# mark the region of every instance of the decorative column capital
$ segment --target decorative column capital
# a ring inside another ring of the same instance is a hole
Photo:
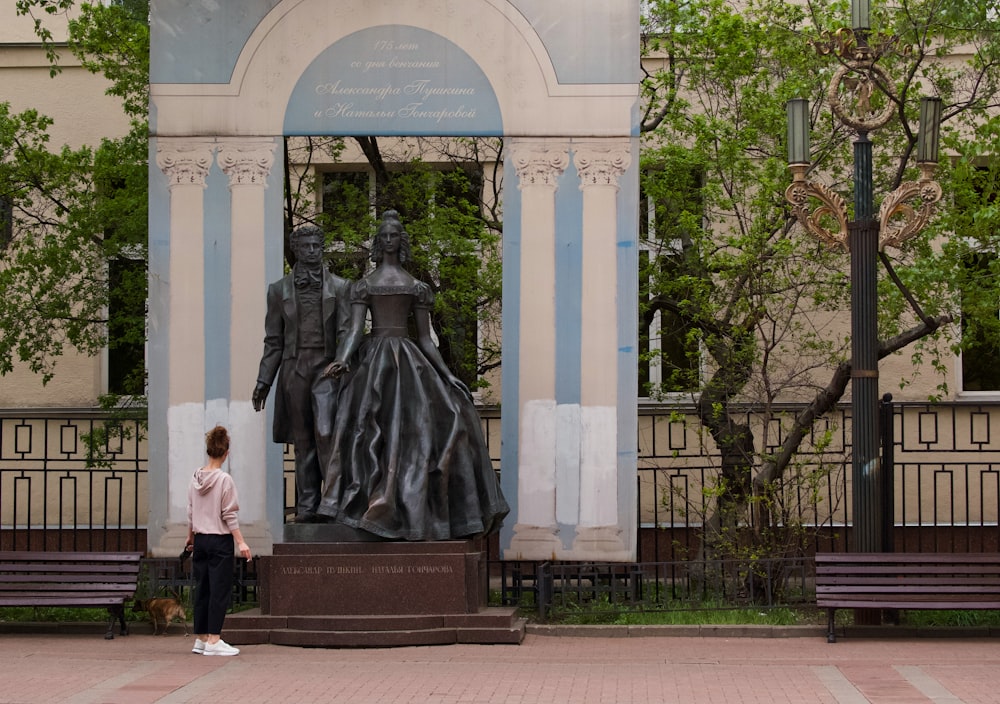
[[[218,159],[219,166],[229,178],[229,188],[244,185],[266,186],[266,180],[274,161],[274,141],[269,139],[265,141],[224,141],[219,144]]]
[[[629,140],[614,139],[573,142],[574,156],[574,164],[579,174],[581,189],[596,186],[609,186],[618,189],[619,179],[631,164],[632,154]]]
[[[519,179],[519,189],[530,186],[545,187],[555,189],[559,178],[568,166],[569,162],[568,145],[565,141],[545,140],[516,140],[512,146],[512,161]]]
[[[180,185],[194,185],[206,188],[206,179],[210,169],[216,145],[212,141],[162,138],[157,141],[156,164],[169,178],[168,188]]]

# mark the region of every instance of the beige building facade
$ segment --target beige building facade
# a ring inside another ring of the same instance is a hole
[[[32,18],[16,16],[14,3],[5,3],[0,12],[0,100],[10,103],[12,112],[34,109],[54,120],[49,132],[53,149],[58,151],[64,144],[73,148],[98,144],[102,138],[123,136],[130,126],[119,99],[105,94],[108,83],[104,78],[86,71],[64,46],[59,50],[61,73],[50,77],[50,63],[35,33]],[[57,364],[57,375],[50,384],[42,385],[41,379],[23,365],[16,363],[14,372],[0,379],[0,408],[86,408],[95,406],[99,395],[107,392],[107,355],[95,357],[83,356],[68,348]],[[50,21],[56,43],[65,39],[65,17],[57,16]]]
[[[505,350],[518,377],[503,381],[502,395],[517,399],[519,410],[505,436],[522,455],[504,456],[525,466],[521,482],[505,486],[525,512],[507,541],[510,556],[533,557],[555,555],[568,559],[607,552],[610,560],[629,557],[635,538],[622,537],[620,501],[630,498],[620,459],[635,437],[663,431],[622,423],[624,387],[636,388],[633,369],[611,377],[581,378],[581,370],[620,368],[622,339],[607,339],[606,331],[623,329],[623,297],[637,297],[636,283],[621,281],[617,298],[598,288],[579,293],[588,315],[579,317],[579,339],[602,339],[602,345],[576,344],[575,381],[567,382],[555,352],[569,333],[559,331],[562,309],[555,290],[559,267],[550,244],[561,241],[558,223],[568,216],[579,220],[580,241],[595,244],[584,248],[578,269],[602,278],[604,262],[616,259],[619,244],[601,235],[622,228],[619,179],[633,175],[638,152],[631,124],[594,131],[577,109],[555,132],[541,106],[522,96],[543,94],[585,106],[588,95],[558,95],[562,82],[550,67],[534,76],[525,65],[506,99],[519,110],[503,169],[519,194],[509,216],[546,234],[545,246],[531,239],[518,254],[521,282],[547,282],[547,289],[521,288],[531,294],[518,300],[517,317],[505,320],[505,327],[546,335],[519,333]],[[187,324],[169,331],[148,359],[154,379],[153,393],[171,400],[152,417],[164,423],[153,433],[155,485],[164,502],[150,508],[157,528],[153,548],[175,555],[183,519],[179,489],[190,465],[200,462],[200,437],[206,424],[217,420],[232,425],[252,446],[256,468],[244,480],[254,486],[269,484],[272,495],[247,503],[248,523],[257,524],[255,536],[266,542],[274,539],[281,510],[276,483],[265,478],[265,467],[280,461],[280,452],[267,445],[265,420],[249,410],[249,396],[259,357],[264,283],[281,272],[280,252],[273,242],[264,243],[263,223],[277,227],[277,214],[262,190],[280,187],[273,170],[282,143],[270,130],[278,119],[266,109],[253,112],[253,122],[243,108],[263,102],[275,79],[292,80],[293,73],[281,73],[288,56],[264,40],[260,46],[272,52],[263,65],[244,54],[233,66],[254,80],[250,93],[237,95],[187,89],[184,81],[161,81],[155,100],[161,112],[153,169],[168,197],[154,213],[167,216],[171,238],[195,237],[186,224],[204,215],[206,190],[218,189],[230,203],[233,226],[260,239],[260,254],[234,251],[233,268],[250,267],[255,276],[232,282],[232,292],[257,302],[232,303],[232,347],[245,350],[225,366],[226,384],[206,390],[203,379],[216,358],[209,352],[194,366],[168,349],[200,344]],[[53,79],[29,18],[16,18],[12,6],[0,11],[0,86],[15,110],[34,108],[54,118],[52,146],[95,144],[103,137],[124,134],[129,126],[116,98],[104,95],[106,81],[82,69],[67,51],[61,52],[63,71]],[[59,360],[55,378],[47,385],[21,365],[0,381],[0,408],[62,410],[94,407],[107,388],[107,356],[88,357],[71,353]],[[931,368],[914,369],[906,350],[880,363],[882,385],[899,401],[925,402],[941,379]],[[1000,391],[965,391],[962,386],[960,358],[955,357],[947,372],[949,400],[983,404],[958,420],[957,435],[979,437],[984,412],[992,417],[1000,406]],[[166,292],[174,316],[183,309],[186,322],[204,323],[204,289]],[[560,526],[587,527],[598,553],[587,553],[558,535]],[[190,267],[189,250],[165,251],[164,269]],[[484,2],[482,6],[501,16],[516,3]],[[315,56],[340,37],[313,37]],[[625,106],[635,94],[618,85],[619,95],[608,96]],[[557,402],[559,385],[573,387],[571,403]],[[541,54],[544,40],[524,39],[524,47]],[[829,322],[847,332],[847,312]],[[653,505],[641,507],[640,521],[652,520]],[[567,474],[573,474],[572,491],[558,491]],[[614,435],[595,435],[593,429],[614,426]],[[482,48],[483,57],[495,56],[503,47]],[[615,493],[615,504],[601,504],[601,495]],[[290,15],[270,21],[306,22]],[[898,379],[913,380],[900,390]]]

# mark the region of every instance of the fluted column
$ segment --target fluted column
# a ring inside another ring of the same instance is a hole
[[[186,533],[186,492],[191,472],[204,463],[205,402],[204,229],[204,194],[208,173],[212,163],[214,145],[211,141],[162,137],[157,143],[156,163],[168,178],[169,198],[169,245],[167,347],[167,440],[168,494],[167,529],[176,543],[180,532]],[[150,432],[164,432],[161,428]]]
[[[230,250],[231,272],[230,323],[230,375],[228,408],[229,424],[233,445],[231,469],[239,486],[266,487],[266,452],[269,434],[266,425],[266,414],[253,411],[251,397],[259,363],[266,304],[265,245],[265,192],[268,186],[267,179],[274,162],[275,142],[273,138],[250,139],[249,138],[220,139],[217,160],[222,171],[228,176],[231,199],[231,243]],[[266,520],[265,491],[244,491],[241,495],[241,522],[247,525]]]
[[[579,520],[573,548],[593,556],[594,552],[616,552],[624,549],[618,524],[618,399],[617,232],[619,180],[631,163],[631,146],[628,140],[605,139],[573,141],[574,165],[578,173],[583,197],[582,270],[584,284],[581,292],[582,302],[580,407]]]
[[[518,469],[517,512],[511,546],[507,553],[508,558],[544,558],[562,549],[556,523],[556,485],[557,425],[555,375],[556,324],[555,317],[555,238],[556,230],[555,197],[559,178],[569,164],[568,143],[564,140],[517,140],[511,140],[512,160],[518,177],[521,196],[520,292],[518,366]]]

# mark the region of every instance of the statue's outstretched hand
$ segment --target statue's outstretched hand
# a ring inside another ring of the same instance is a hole
[[[258,382],[252,394],[252,401],[254,410],[259,412],[264,408],[266,400],[270,387],[268,384],[262,382]]]

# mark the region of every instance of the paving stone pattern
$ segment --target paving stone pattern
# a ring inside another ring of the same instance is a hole
[[[309,649],[271,645],[247,645],[238,657],[216,658],[190,654],[193,637],[146,635],[141,631],[106,642],[96,633],[0,633],[0,703],[126,704],[208,702],[248,704],[294,704],[328,702],[413,704],[508,703],[626,704],[630,703],[727,704],[991,704],[1000,701],[1000,640],[993,638],[847,638],[829,645],[821,634],[796,637],[727,637],[725,633],[687,637],[586,637],[529,633],[521,645],[457,645],[367,649]]]

